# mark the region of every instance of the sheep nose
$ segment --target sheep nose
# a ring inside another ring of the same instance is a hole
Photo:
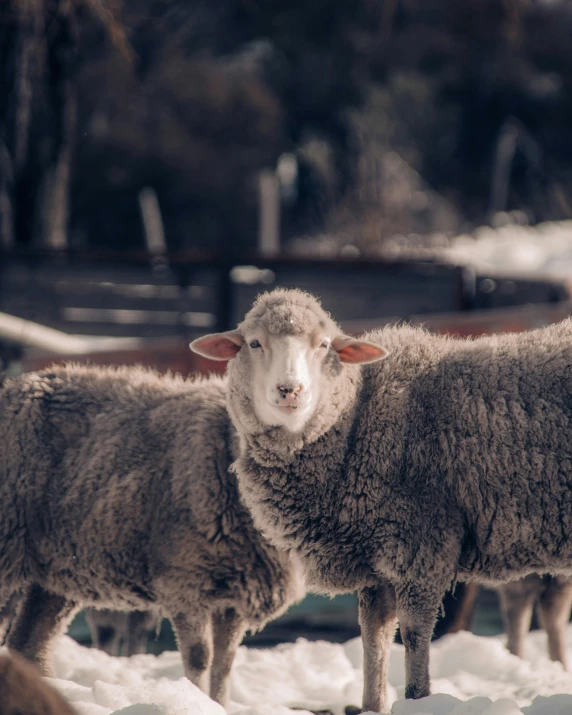
[[[289,394],[294,395],[298,395],[302,391],[303,387],[302,385],[293,386],[281,385],[277,385],[277,390],[281,393],[281,397],[284,398]]]

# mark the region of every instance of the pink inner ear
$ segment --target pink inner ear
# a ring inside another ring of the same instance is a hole
[[[356,341],[355,343],[351,343],[338,350],[338,354],[343,363],[356,364],[371,362],[378,360],[386,356],[387,352],[384,348],[369,343]]]
[[[194,347],[202,354],[207,357],[217,360],[229,360],[233,358],[241,348],[241,345],[238,345],[227,337],[215,334],[202,338],[195,342]]]

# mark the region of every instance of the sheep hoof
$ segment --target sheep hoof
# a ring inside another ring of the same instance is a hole
[[[358,715],[362,712],[362,708],[352,705],[348,705],[345,709],[345,715]]]
[[[405,690],[405,699],[420,699],[429,696],[430,692],[429,688],[425,687],[418,686],[412,685],[408,685]]]

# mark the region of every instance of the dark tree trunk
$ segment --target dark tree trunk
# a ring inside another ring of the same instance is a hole
[[[35,210],[34,203],[30,204],[29,195],[24,202],[22,194],[27,193],[25,177],[30,153],[31,128],[33,111],[42,71],[43,33],[45,22],[45,9],[43,0],[30,0],[26,5],[14,1],[8,2],[6,13],[0,23],[0,53],[2,72],[0,107],[0,223],[2,245],[8,248],[20,242],[26,242],[30,219]]]
[[[81,19],[86,8],[99,17],[120,50],[125,48],[125,39],[116,18],[118,11],[118,0],[25,0],[7,0],[0,16],[0,245],[4,248],[34,244],[57,249],[66,248],[69,211],[69,191],[73,151],[77,122],[77,95],[76,82]]]
[[[38,190],[33,242],[54,249],[66,248],[67,242],[67,229],[69,213],[69,191],[72,157],[77,121],[77,94],[75,82],[75,73],[77,58],[77,47],[79,43],[76,11],[72,10],[65,14],[61,13],[58,18],[57,31],[53,35],[46,49],[47,69],[46,97],[45,102],[51,115],[52,129],[49,150],[42,156],[41,179]],[[38,141],[42,141],[41,126],[34,132]]]

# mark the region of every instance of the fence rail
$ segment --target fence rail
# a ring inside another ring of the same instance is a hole
[[[526,303],[556,303],[568,298],[568,292],[563,284],[547,280],[503,278],[477,275],[461,267],[431,262],[416,263],[367,260],[248,259],[240,261],[189,258],[175,256],[159,260],[152,256],[113,256],[64,253],[13,253],[0,255],[0,311],[73,334],[152,338],[191,337],[209,331],[228,329],[240,320],[258,293],[278,286],[303,288],[321,297],[324,306],[340,321],[377,321],[386,318],[505,307]]]

